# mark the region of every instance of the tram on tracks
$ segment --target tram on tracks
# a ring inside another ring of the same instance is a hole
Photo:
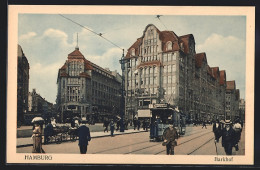
[[[169,124],[174,124],[174,126],[176,129],[179,136],[181,135],[185,135],[186,129],[186,119],[185,115],[181,113],[178,109],[171,108],[168,104],[158,104],[154,106],[156,107],[150,109],[151,111],[151,116],[150,135],[150,140],[157,141],[162,141],[163,139],[163,134],[165,129],[171,125]]]

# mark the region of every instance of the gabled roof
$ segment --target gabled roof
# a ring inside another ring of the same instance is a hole
[[[179,43],[183,43],[184,53],[188,54],[190,50],[189,51],[190,40],[193,40],[194,42],[194,38],[193,34],[189,34],[181,36],[179,38]]]
[[[73,52],[68,55],[68,59],[84,59],[84,57],[81,52],[77,49],[76,48]]]
[[[129,48],[127,53],[125,57],[126,58],[130,58],[130,55],[131,49],[135,49],[135,54],[138,54],[139,52],[139,47],[142,41],[142,38],[138,38],[134,44]]]
[[[73,52],[68,55],[68,59],[65,63],[60,69],[61,70],[65,70],[67,67],[68,63],[72,60],[81,60],[79,61],[84,62],[84,66],[86,70],[92,70],[93,68],[91,62],[85,59],[85,58],[82,54],[78,49],[75,49]]]
[[[219,83],[221,85],[225,85],[226,83],[226,74],[225,70],[221,70],[220,72],[220,76]]]
[[[212,67],[212,73],[214,78],[217,79],[218,79],[220,75],[219,72],[219,67]]]
[[[163,31],[159,33],[159,38],[162,42],[162,51],[166,51],[166,46],[167,42],[170,42],[168,41],[172,42],[173,46],[172,47],[172,51],[178,51],[180,48],[178,42],[178,38],[176,34],[172,31]]]
[[[235,90],[236,88],[235,81],[234,80],[232,81],[226,81],[227,86],[226,89],[229,90]]]
[[[84,58],[84,65],[86,70],[93,70],[93,68],[92,63]]]
[[[203,60],[204,61],[205,61],[207,65],[207,62],[206,53],[198,53],[197,55],[196,53],[195,60],[195,65],[197,68],[201,68]]]

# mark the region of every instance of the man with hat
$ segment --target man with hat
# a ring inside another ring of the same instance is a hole
[[[219,138],[219,137],[221,134],[221,129],[222,131],[221,126],[218,119],[214,122],[213,126],[213,130],[215,137],[215,142],[218,142]]]
[[[79,142],[78,146],[79,145],[81,155],[82,154],[86,154],[87,150],[88,142],[91,140],[90,131],[89,129],[83,122],[78,129]]]
[[[231,125],[231,121],[230,120],[226,120],[225,123],[225,127],[222,129],[221,134],[219,137],[222,136],[222,147],[224,147],[226,154],[227,155],[232,155],[232,149],[236,142],[235,141],[235,132],[232,127]]]
[[[166,146],[166,151],[167,155],[174,155],[174,147],[178,145],[177,144],[176,140],[178,137],[177,130],[175,129],[173,124],[169,124],[171,125],[167,128],[165,130],[163,134],[163,140],[164,140],[162,144],[164,146]]]

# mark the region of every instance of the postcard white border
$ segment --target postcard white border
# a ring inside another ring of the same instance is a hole
[[[8,53],[7,106],[7,126],[6,157],[7,163],[45,163],[78,164],[193,164],[216,165],[252,165],[254,157],[254,65],[255,29],[255,7],[218,7],[210,6],[204,7],[178,6],[69,6],[43,5],[39,6],[29,5],[8,5]],[[48,161],[32,161],[24,159],[25,155],[33,155],[31,154],[26,154],[16,153],[16,133],[17,87],[17,55],[18,33],[18,13],[59,14],[112,14],[151,15],[224,15],[231,16],[242,15],[247,17],[246,32],[246,101],[245,138],[245,156],[231,156],[235,159],[231,162],[214,162],[214,156],[186,155],[176,155],[173,157],[165,155],[160,156],[148,155],[118,155],[88,154],[84,155],[78,154],[51,154],[52,160]]]

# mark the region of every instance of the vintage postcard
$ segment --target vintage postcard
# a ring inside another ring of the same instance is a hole
[[[6,157],[7,163],[42,164],[142,164],[225,165],[254,165],[254,83],[255,7],[170,6],[58,6],[8,5],[8,54],[7,143]]]

